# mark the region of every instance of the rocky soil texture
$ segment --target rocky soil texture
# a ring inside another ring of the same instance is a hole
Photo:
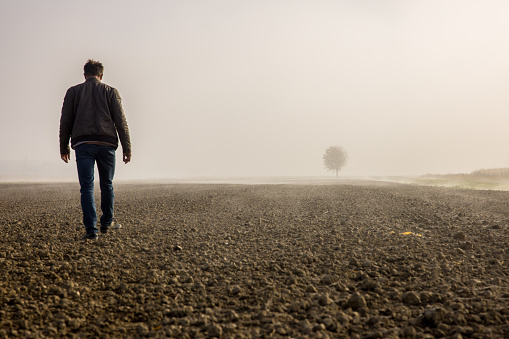
[[[98,241],[83,242],[78,184],[0,184],[0,337],[98,337],[265,338],[269,337],[314,338],[509,338],[509,192],[477,191],[403,185],[265,185],[116,184],[116,219],[123,227],[100,236]]]

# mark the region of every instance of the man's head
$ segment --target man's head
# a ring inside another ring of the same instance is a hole
[[[100,79],[102,79],[104,69],[103,64],[98,61],[94,61],[96,60],[89,59],[85,65],[84,66],[84,74],[85,78],[92,77],[96,77]]]

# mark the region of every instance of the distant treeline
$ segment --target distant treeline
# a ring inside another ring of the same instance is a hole
[[[441,175],[433,174],[428,174],[423,177],[443,178],[454,179],[470,180],[474,179],[481,180],[509,180],[509,168],[497,168],[495,169],[482,169],[476,170],[470,173],[450,174]]]

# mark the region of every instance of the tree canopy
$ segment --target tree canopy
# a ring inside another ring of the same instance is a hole
[[[345,166],[348,160],[348,155],[346,151],[340,146],[331,146],[327,148],[323,157],[325,169],[336,173],[336,177],[338,176],[338,172]]]

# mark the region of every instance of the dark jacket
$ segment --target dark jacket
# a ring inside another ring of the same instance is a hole
[[[113,145],[117,149],[119,137],[122,145],[123,153],[131,153],[130,135],[126,119],[121,104],[121,99],[118,91],[114,88],[103,83],[98,78],[88,77],[85,82],[72,87],[67,90],[63,103],[60,122],[60,150],[61,154],[65,154],[70,153],[69,144],[69,139],[71,139],[71,147],[74,149],[77,143],[84,142],[104,142]]]

